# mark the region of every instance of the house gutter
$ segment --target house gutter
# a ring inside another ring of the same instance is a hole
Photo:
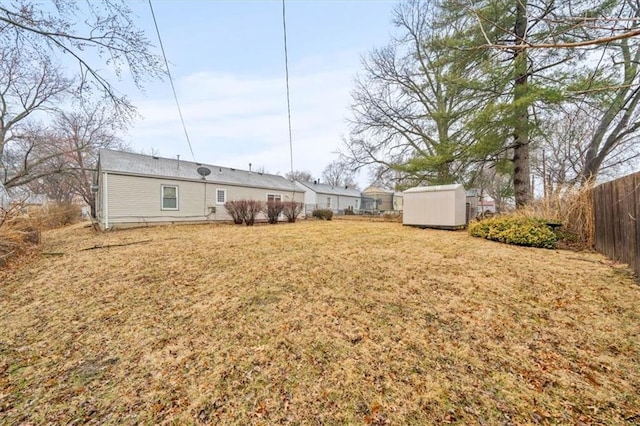
[[[103,199],[104,221],[104,226],[105,230],[108,229],[109,225],[108,214],[108,173],[104,171],[103,184]]]

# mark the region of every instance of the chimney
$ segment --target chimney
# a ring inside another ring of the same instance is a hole
[[[178,153],[177,158],[177,167],[179,170],[180,166],[180,156]]]

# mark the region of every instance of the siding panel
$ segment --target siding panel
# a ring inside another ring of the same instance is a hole
[[[110,224],[138,224],[169,222],[231,220],[223,205],[216,204],[216,189],[225,189],[227,193],[227,201],[243,199],[254,199],[266,202],[267,193],[282,194],[283,201],[289,201],[293,199],[298,202],[304,202],[304,195],[301,191],[296,193],[279,190],[272,190],[217,184],[204,181],[188,181],[124,175],[109,173],[108,178],[108,212]],[[161,189],[162,185],[174,185],[178,187],[178,210],[161,210]]]

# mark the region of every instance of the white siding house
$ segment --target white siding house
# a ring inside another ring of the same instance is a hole
[[[221,221],[232,220],[224,207],[226,201],[245,199],[265,201],[275,200],[303,202],[304,196],[293,183],[281,176],[152,156],[109,150],[100,150],[96,182],[96,217],[102,228],[109,228],[164,223]],[[198,173],[203,172],[210,172],[205,177]]]
[[[299,190],[304,192],[305,211],[310,214],[313,209],[329,209],[336,213],[346,210],[350,210],[356,213],[360,210],[361,195],[358,190],[351,188],[318,183],[317,181],[311,182],[295,182]]]

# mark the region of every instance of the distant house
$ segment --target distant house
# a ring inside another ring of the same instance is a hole
[[[323,184],[316,181],[310,182],[298,182],[297,180],[296,184],[300,191],[304,191],[304,195],[305,211],[309,214],[316,209],[329,209],[337,213],[350,210],[356,213],[360,210],[361,195],[359,191],[355,189],[346,187]]]
[[[362,209],[366,211],[376,211],[380,212],[385,211],[402,211],[403,207],[403,195],[401,192],[397,192],[373,186],[371,186],[362,191]]]
[[[100,150],[96,177],[96,218],[103,229],[150,224],[219,221],[232,220],[224,207],[226,200],[253,199],[263,201],[290,201],[303,202],[304,194],[296,188],[295,184],[281,176],[185,161],[110,150]]]
[[[488,212],[491,213],[496,213],[496,209],[495,202],[493,199],[486,197],[478,201],[478,209],[481,214]]]

